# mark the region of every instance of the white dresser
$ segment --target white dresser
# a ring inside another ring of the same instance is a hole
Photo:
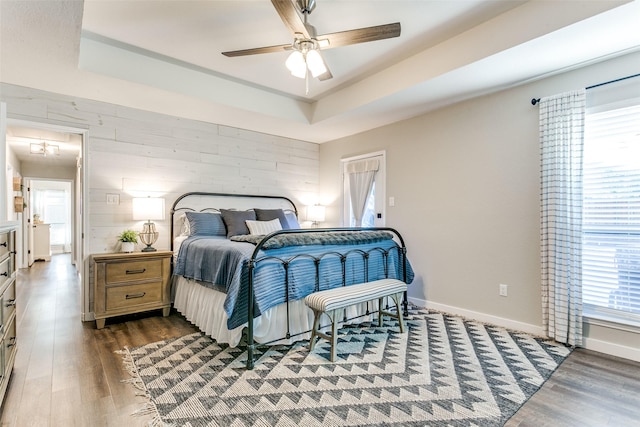
[[[34,224],[33,226],[34,260],[39,260],[50,261],[51,257],[50,232],[51,224]]]

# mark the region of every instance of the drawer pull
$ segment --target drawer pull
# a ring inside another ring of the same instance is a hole
[[[5,307],[9,307],[17,305],[16,304],[16,300],[14,299],[10,299],[10,301],[9,299],[5,305]]]
[[[2,272],[4,273],[0,273],[0,276],[3,276],[8,277],[8,272]]]
[[[126,270],[126,274],[140,274],[145,272],[146,270],[144,267],[143,269],[133,270]]]
[[[142,292],[140,293],[132,294],[128,294],[126,295],[126,299],[132,299],[141,298],[145,296],[146,292]]]
[[[7,247],[8,242],[5,241],[5,242],[0,243],[0,246]]]
[[[17,255],[17,251],[15,250],[14,250],[10,252],[11,254],[16,255]]]
[[[16,342],[16,337],[11,337],[8,344],[7,343],[7,348],[11,348],[11,347],[15,346]]]

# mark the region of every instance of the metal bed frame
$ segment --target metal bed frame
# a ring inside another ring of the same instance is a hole
[[[266,235],[256,246],[248,262],[248,280],[247,287],[248,297],[247,302],[247,369],[253,369],[255,362],[254,354],[257,346],[254,340],[254,329],[253,320],[255,311],[254,306],[254,271],[260,263],[266,261],[276,261],[281,263],[284,269],[286,302],[287,332],[285,336],[259,345],[266,345],[282,339],[289,339],[310,331],[306,331],[291,335],[290,330],[289,305],[289,278],[288,269],[293,262],[304,259],[313,261],[315,265],[315,286],[314,291],[318,291],[320,283],[320,263],[324,258],[334,256],[340,258],[342,270],[342,286],[346,286],[346,261],[349,256],[361,255],[364,265],[363,282],[368,282],[368,262],[370,255],[374,252],[379,252],[383,258],[385,276],[388,276],[389,253],[396,248],[398,252],[398,259],[401,264],[402,280],[407,283],[407,265],[406,248],[404,240],[398,231],[389,227],[353,228],[324,228],[280,230]],[[386,231],[394,234],[397,246],[387,249],[375,247],[367,251],[360,249],[350,249],[346,251],[329,251],[318,256],[302,253],[284,259],[269,255],[265,256],[260,253],[267,243],[276,236],[287,234],[314,233],[349,232],[368,231]],[[173,249],[175,214],[187,211],[219,211],[218,207],[204,206],[191,207],[181,205],[183,200],[190,197],[233,198],[261,199],[265,201],[279,200],[284,201],[291,206],[291,211],[297,215],[297,209],[294,203],[286,197],[280,196],[198,192],[191,192],[181,195],[173,204],[171,210],[171,249]],[[403,315],[408,316],[408,307],[407,292],[405,291],[403,303]],[[367,304],[367,312],[359,317],[370,314],[369,308]]]

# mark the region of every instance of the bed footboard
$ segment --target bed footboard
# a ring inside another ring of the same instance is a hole
[[[247,290],[248,294],[247,305],[247,369],[252,370],[255,364],[255,352],[257,346],[254,339],[255,291],[254,287],[255,271],[260,263],[266,261],[274,262],[274,257],[261,254],[273,239],[284,234],[348,232],[381,231],[392,233],[396,244],[390,248],[380,247],[369,248],[368,250],[348,249],[341,253],[331,251],[321,255],[297,255],[289,258],[277,259],[282,264],[285,271],[285,287],[288,293],[289,283],[288,267],[291,263],[300,258],[312,259],[315,265],[315,292],[320,291],[321,275],[320,264],[325,256],[339,256],[342,268],[342,286],[350,286],[346,279],[347,273],[346,263],[348,257],[360,256],[364,265],[364,276],[360,281],[369,282],[369,259],[374,252],[383,258],[384,267],[384,273],[387,278],[394,276],[405,283],[409,282],[409,269],[406,254],[406,248],[403,238],[397,230],[387,227],[374,227],[372,228],[333,228],[311,229],[282,230],[271,233],[258,242],[248,263],[248,269],[249,273]],[[389,265],[392,258],[398,262],[399,266],[398,274],[389,271]],[[408,308],[407,291],[404,291],[404,296],[402,304],[404,317],[408,315]],[[289,319],[287,315],[287,334],[284,338],[291,338],[289,331]],[[381,279],[377,277],[371,279]]]

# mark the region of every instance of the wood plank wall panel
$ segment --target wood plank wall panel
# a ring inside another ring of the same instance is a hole
[[[91,253],[111,252],[118,249],[116,237],[124,228],[134,228],[140,224],[132,220],[131,201],[132,196],[149,194],[165,197],[168,211],[175,198],[186,191],[208,191],[234,193],[275,194],[289,196],[299,205],[315,201],[318,189],[319,163],[319,148],[317,144],[258,133],[253,131],[191,120],[100,102],[1,83],[0,99],[6,103],[8,117],[79,128],[88,130],[88,181],[89,199],[87,204],[89,249]],[[156,222],[160,232],[157,248],[169,248],[169,221]],[[106,205],[106,194],[120,194],[120,205]]]

